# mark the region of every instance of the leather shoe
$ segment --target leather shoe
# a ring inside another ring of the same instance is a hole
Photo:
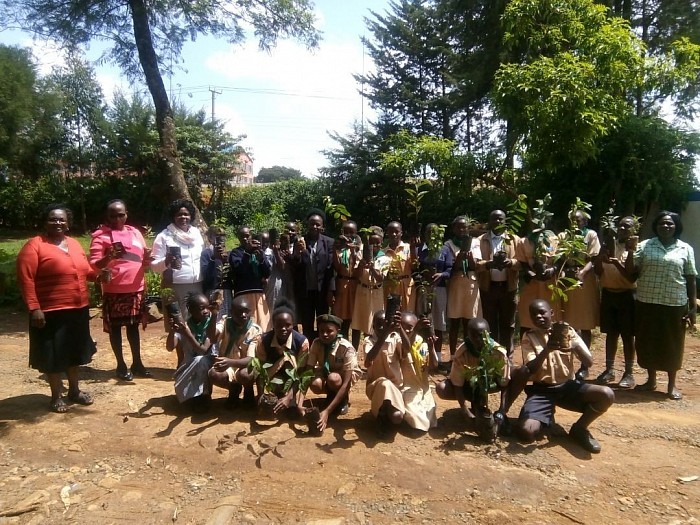
[[[116,374],[117,378],[118,378],[125,381],[132,381],[133,379],[133,375],[130,371],[126,370],[121,370],[117,369]]]
[[[599,443],[591,434],[588,429],[574,424],[570,429],[569,434],[581,447],[591,453],[598,453],[601,451],[601,447]]]
[[[138,366],[132,366],[131,369],[132,376],[146,378],[150,378],[152,377],[152,373],[142,365],[140,367]]]
[[[596,378],[596,383],[599,384],[604,385],[612,382],[615,378],[615,374],[613,370],[609,369],[607,369]]]
[[[634,387],[635,385],[635,381],[634,377],[632,373],[625,373],[621,379],[618,385],[621,388],[630,389]]]

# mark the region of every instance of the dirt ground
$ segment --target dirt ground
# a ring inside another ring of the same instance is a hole
[[[700,510],[700,340],[695,336],[688,339],[684,369],[678,375],[685,398],[674,402],[664,397],[665,377],[660,377],[660,392],[645,394],[617,390],[617,404],[591,428],[604,450],[593,457],[569,441],[564,432],[577,416],[560,410],[552,433],[533,445],[522,445],[514,438],[501,438],[495,445],[485,445],[464,430],[456,407],[439,402],[439,427],[426,435],[403,429],[390,442],[377,439],[362,381],[352,391],[350,413],[336,420],[322,437],[308,437],[304,424],[291,422],[257,424],[251,412],[233,412],[225,407],[225,391],[216,391],[211,412],[195,417],[178,405],[171,385],[175,356],[165,351],[162,325],[151,325],[143,335],[144,361],[155,377],[120,383],[114,377],[114,360],[99,318],[92,320],[92,332],[98,343],[98,353],[82,374],[82,387],[96,396],[91,407],[72,406],[68,414],[48,413],[49,389],[43,377],[27,366],[26,318],[24,313],[5,312],[0,318],[0,346],[4,374],[0,390],[0,523],[290,523],[336,524],[345,523],[578,523],[699,523]],[[600,335],[594,344],[597,361],[592,374],[599,374],[603,359]],[[509,415],[516,418],[522,398]]]

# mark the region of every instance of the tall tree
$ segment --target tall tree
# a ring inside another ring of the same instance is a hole
[[[201,34],[211,34],[227,38],[230,42],[239,43],[245,39],[247,27],[252,27],[261,48],[268,49],[275,44],[278,37],[292,37],[300,40],[310,47],[317,45],[319,35],[315,28],[311,2],[307,0],[242,0],[237,2],[164,0],[156,2],[141,0],[77,0],[70,2],[59,0],[2,0],[0,15],[4,15],[5,23],[16,23],[37,35],[49,37],[72,47],[79,47],[93,40],[104,40],[111,43],[105,57],[119,65],[130,78],[144,80],[153,100],[160,145],[159,160],[163,176],[169,183],[168,198],[189,197],[178,150],[172,109],[162,77],[163,57],[179,57],[185,42]]]
[[[255,182],[260,183],[269,183],[292,179],[301,178],[302,174],[300,170],[284,166],[279,166],[275,165],[270,168],[261,168],[258,173],[258,175],[255,179]]]

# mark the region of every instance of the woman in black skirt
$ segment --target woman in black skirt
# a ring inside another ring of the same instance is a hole
[[[50,205],[45,212],[46,233],[29,240],[20,251],[17,261],[17,273],[24,300],[30,312],[29,338],[30,342],[29,364],[33,368],[46,374],[51,391],[50,409],[61,414],[69,409],[62,395],[63,374],[67,375],[69,385],[67,401],[87,406],[93,403],[92,395],[79,389],[79,366],[89,363],[96,349],[89,330],[88,291],[87,280],[95,278],[84,251],[78,242],[66,235],[69,225],[70,211],[63,205]]]
[[[640,243],[635,251],[634,241],[628,241],[626,267],[630,274],[638,274],[635,310],[635,344],[639,366],[648,370],[648,380],[634,390],[651,391],[656,389],[656,374],[658,370],[668,372],[667,394],[670,399],[679,400],[683,397],[676,385],[676,373],[682,366],[686,325],[695,325],[696,317],[696,271],[693,248],[679,239],[683,228],[678,214],[663,210],[653,220],[652,229],[655,236]]]

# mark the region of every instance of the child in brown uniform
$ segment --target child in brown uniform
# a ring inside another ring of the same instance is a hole
[[[358,281],[354,274],[362,253],[357,232],[357,224],[353,221],[344,221],[342,229],[342,235],[337,239],[333,249],[332,263],[335,274],[335,284],[332,302],[332,313],[341,319],[343,324],[341,328],[343,334],[350,338],[350,330]],[[356,329],[352,337],[355,344],[359,343],[360,334]]]
[[[318,317],[316,322],[318,328],[319,336],[310,347],[307,366],[314,368],[315,376],[309,387],[314,394],[326,394],[330,401],[326,408],[320,412],[320,416],[317,426],[318,432],[323,432],[327,425],[329,416],[335,412],[344,415],[348,412],[350,387],[358,380],[362,373],[358,365],[356,351],[350,342],[341,336],[340,331],[342,324],[342,319],[327,313]]]
[[[553,311],[548,302],[543,300],[535,300],[530,304],[529,311],[534,328],[525,333],[521,343],[524,361],[530,372],[533,383],[525,388],[527,398],[521,411],[518,426],[518,433],[524,441],[531,442],[536,439],[542,427],[551,425],[556,406],[582,413],[581,417],[570,427],[569,435],[586,450],[592,453],[600,453],[601,447],[597,440],[593,438],[588,429],[590,424],[608,410],[614,401],[614,393],[609,387],[588,384],[575,380],[574,354],[585,365],[590,367],[593,362],[591,353],[579,335],[570,326],[567,333],[558,341],[551,337]]]
[[[482,318],[474,318],[469,321],[467,327],[467,338],[458,348],[454,356],[449,377],[436,385],[436,393],[441,399],[458,401],[459,405],[471,428],[475,428],[475,416],[488,409],[488,399],[483,396],[471,386],[467,378],[479,366],[480,356],[485,344],[489,343],[491,347],[491,355],[495,361],[500,363],[502,372],[496,380],[497,387],[488,392],[501,392],[500,408],[493,416],[499,428],[507,423],[507,413],[513,402],[522,391],[529,377],[529,372],[525,366],[516,369],[510,362],[506,348],[495,342],[490,336],[488,322]],[[471,408],[467,406],[466,401],[471,401]]]
[[[408,312],[397,312],[378,337],[376,344],[369,352],[365,361],[368,367],[366,393],[371,402],[371,412],[378,420],[380,433],[384,432],[392,425],[398,425],[404,420],[412,427],[425,432],[437,425],[436,405],[429,386],[427,368],[437,368],[437,357],[434,350],[415,331],[418,320],[414,313]]]
[[[254,357],[263,332],[260,326],[253,322],[251,315],[252,307],[250,300],[247,296],[243,295],[233,299],[230,316],[224,316],[220,322],[222,338],[218,346],[218,356],[214,358],[214,363],[209,372],[209,377],[213,385],[229,390],[229,402],[234,409],[238,404],[241,391],[245,386],[244,404],[251,405],[255,403],[253,387],[254,379],[246,367]]]

